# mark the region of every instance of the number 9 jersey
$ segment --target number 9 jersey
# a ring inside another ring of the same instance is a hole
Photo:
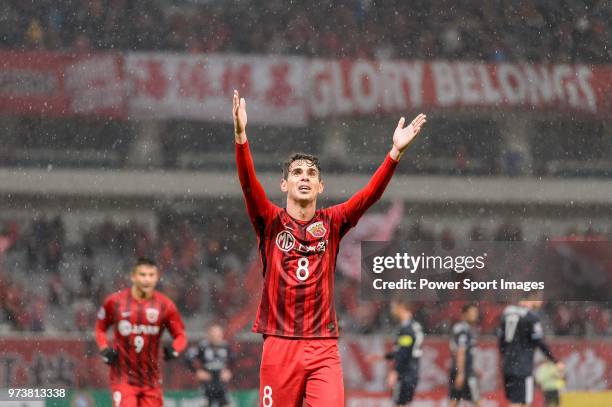
[[[95,334],[99,350],[109,347],[105,332],[109,327],[113,326],[113,346],[118,353],[118,360],[112,364],[110,371],[110,385],[125,384],[142,387],[159,387],[161,383],[159,368],[160,340],[164,330],[168,329],[174,339],[172,347],[177,352],[181,352],[188,346],[183,322],[175,305],[169,298],[157,291],[148,299],[138,300],[133,297],[129,288],[109,295],[98,312]]]

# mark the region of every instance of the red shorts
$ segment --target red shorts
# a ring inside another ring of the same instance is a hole
[[[304,405],[310,407],[344,407],[344,392],[343,379],[337,339],[293,339],[274,336],[267,336],[264,340],[263,352],[260,373],[260,387],[259,398],[261,407],[300,407]]]
[[[163,407],[163,397],[161,387],[146,387],[134,386],[127,384],[113,384],[111,387],[111,395],[113,403],[113,407]]]

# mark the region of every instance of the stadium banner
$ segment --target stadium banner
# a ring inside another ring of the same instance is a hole
[[[340,247],[336,262],[338,270],[346,276],[356,281],[360,281],[361,269],[361,241],[387,241],[392,239],[398,226],[400,225],[404,212],[404,203],[401,201],[396,201],[383,213],[366,213],[360,220],[358,224],[347,233],[340,243]]]
[[[62,388],[69,390],[92,388],[103,389],[108,385],[108,368],[103,363],[93,340],[41,338],[0,338],[0,388]],[[599,392],[612,389],[612,342],[607,340],[568,339],[550,339],[552,350],[566,365],[567,391],[586,391]],[[341,338],[340,345],[346,391],[386,392],[386,376],[389,367],[386,361],[370,363],[367,357],[372,354],[383,354],[392,349],[391,337],[380,335],[352,335]],[[450,363],[450,352],[447,338],[427,336],[424,342],[418,393],[445,392],[448,384],[448,367]],[[234,377],[232,384],[233,389],[244,390],[258,388],[259,366],[261,343],[254,340],[234,342],[232,348],[239,365],[233,367]],[[480,386],[483,393],[496,393],[501,391],[499,356],[496,339],[486,338],[479,342],[475,360],[476,367],[481,371]],[[176,361],[162,364],[163,387],[168,390],[197,389],[197,383],[192,374],[182,362]]]
[[[304,126],[307,121],[304,93],[308,86],[304,83],[306,59],[299,57],[265,56],[259,57],[209,54],[187,55],[159,53],[128,53],[125,58],[125,72],[131,91],[129,102],[129,115],[139,118],[153,117],[160,118],[185,118],[189,119],[226,122],[231,121],[231,95],[233,89],[237,89],[244,95],[248,97],[249,123],[272,124],[291,126]]]
[[[392,402],[391,395],[391,391],[383,392],[347,391],[345,395],[346,401],[345,403],[346,407],[393,407],[396,405]],[[422,393],[417,392],[414,397],[414,400],[410,403],[410,407],[449,407],[448,391],[444,390],[439,390],[430,392]],[[500,407],[507,406],[502,391],[494,392],[484,393],[481,400],[480,407]],[[541,394],[536,394],[533,406],[541,406],[543,400]]]
[[[567,391],[602,391],[612,388],[612,342],[605,340],[583,340],[574,338],[558,339],[550,338],[549,343],[553,352],[566,366]],[[378,336],[352,336],[343,341],[342,358],[345,383],[348,390],[386,391],[385,382],[388,367],[387,362],[367,363],[367,354],[382,354],[392,350],[392,344],[386,337]],[[448,369],[451,355],[448,341],[438,337],[426,337],[423,346],[423,354],[420,365],[420,378],[417,392],[425,393],[448,389]],[[500,363],[497,342],[493,337],[479,340],[474,360],[476,369],[481,372],[479,387],[484,394],[502,389],[502,378],[500,374]],[[536,356],[536,366],[545,358],[538,352]]]
[[[596,115],[609,116],[612,111],[611,85],[612,81],[612,68],[575,65],[539,65],[506,63],[492,64],[464,62],[449,62],[344,60],[340,61],[316,60],[311,62],[309,70],[310,104],[311,114],[316,117],[326,117],[332,115],[387,113],[419,109],[457,108],[489,108],[567,111]]]
[[[74,114],[89,115],[104,117],[123,118],[127,117],[127,91],[124,85],[123,76],[123,58],[120,54],[104,53],[97,53],[90,55],[76,56],[66,68],[65,73],[65,84],[66,92],[69,98],[69,111]]]
[[[497,63],[403,60],[331,60],[289,56],[244,56],[232,54],[181,54],[136,52],[120,53],[69,54],[40,51],[15,52],[0,51],[0,112],[50,116],[89,115],[118,118],[132,117],[136,119],[161,118],[183,118],[205,121],[229,122],[228,105],[232,89],[238,89],[249,99],[250,123],[290,126],[306,126],[310,120],[339,116],[366,116],[374,114],[395,114],[412,110],[463,109],[515,111],[550,111],[605,117],[612,115],[612,66],[538,65],[518,63]]]
[[[99,53],[92,55],[67,54],[35,51],[21,52],[0,51],[0,112],[6,113],[43,116],[94,115],[104,117],[121,118],[126,116],[126,94],[122,77],[123,73],[122,63],[123,59],[120,54],[108,53]]]
[[[66,92],[63,72],[71,57],[67,55],[43,52],[20,52],[0,51],[0,111],[7,113],[53,115],[63,115],[68,112],[69,100]]]
[[[607,117],[612,113],[612,68],[567,65],[493,64],[436,61],[432,62],[391,60],[387,61],[307,59],[302,57],[270,56],[247,56],[212,54],[186,55],[159,53],[127,53],[126,58],[126,73],[132,92],[129,102],[130,115],[136,117],[184,118],[228,122],[228,97],[233,89],[239,89],[249,100],[249,120],[254,123],[303,126],[310,120],[335,116],[365,116],[375,114],[396,113],[419,109],[493,109],[568,112]]]
[[[567,392],[561,394],[561,406],[576,407],[608,407],[612,406],[612,392]],[[346,393],[346,407],[393,407],[389,392],[385,393],[369,392],[360,391],[354,392],[350,391]],[[414,401],[409,405],[412,407],[449,407],[448,393],[443,391],[433,392],[416,394]],[[480,407],[503,407],[508,405],[505,399],[502,390],[494,393],[488,393],[482,394]],[[542,393],[536,392],[532,405],[535,406],[545,406]]]
[[[65,397],[59,398],[50,398],[43,400],[15,401],[13,405],[20,407],[91,407],[111,405],[112,401],[110,391],[101,389],[87,389],[67,392]],[[612,392],[567,392],[561,394],[561,405],[576,407],[609,407],[612,403]],[[346,407],[393,407],[389,392],[357,391],[346,391]],[[164,391],[164,407],[201,407],[205,402],[198,391],[189,390],[187,391]],[[438,390],[433,392],[416,394],[411,406],[416,407],[448,407],[447,391]],[[234,407],[259,407],[258,389],[231,391],[230,396]],[[501,407],[506,405],[502,391],[491,393],[486,393],[482,395],[481,407]],[[542,393],[536,392],[533,405],[538,406],[543,405]],[[5,401],[3,405],[11,406],[10,402]]]
[[[612,392],[569,392],[562,395],[562,406],[581,407],[607,407],[612,406]]]

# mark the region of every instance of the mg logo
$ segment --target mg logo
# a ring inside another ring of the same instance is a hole
[[[295,243],[295,238],[289,231],[285,230],[279,233],[276,238],[276,244],[280,250],[286,252],[290,250],[294,247]]]

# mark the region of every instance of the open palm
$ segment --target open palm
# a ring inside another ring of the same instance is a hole
[[[401,152],[403,152],[418,134],[423,126],[426,122],[426,115],[421,113],[406,127],[404,128],[405,120],[403,116],[399,121],[397,127],[394,132],[393,139],[393,145]]]
[[[239,92],[234,89],[233,100],[233,120],[234,124],[235,134],[238,135],[244,134],[246,127],[247,123],[246,102],[244,98],[240,98]]]

